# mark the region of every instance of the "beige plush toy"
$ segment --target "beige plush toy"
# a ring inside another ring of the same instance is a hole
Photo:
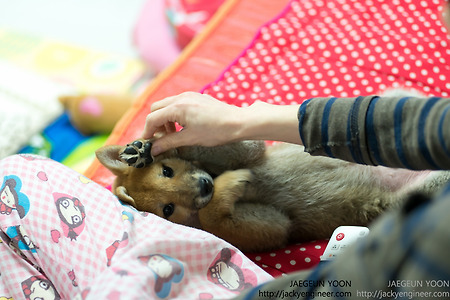
[[[117,122],[132,104],[134,98],[130,95],[120,95],[98,94],[88,95],[90,94],[82,94],[78,95],[67,95],[59,97],[60,101],[69,114],[72,125],[82,133],[86,135],[101,133],[110,133]]]

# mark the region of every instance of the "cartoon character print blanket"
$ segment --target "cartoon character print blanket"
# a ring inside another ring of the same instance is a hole
[[[232,246],[203,231],[191,229],[165,221],[156,216],[139,212],[119,202],[111,192],[61,164],[42,157],[34,156],[16,155],[0,161],[0,299],[93,299],[156,299],[161,298],[196,299],[231,298],[247,287],[254,286],[271,278]]]

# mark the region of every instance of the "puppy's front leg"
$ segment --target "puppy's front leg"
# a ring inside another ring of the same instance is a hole
[[[151,151],[154,139],[147,139],[149,140],[142,139],[138,139],[127,145],[119,152],[119,159],[131,166],[137,168],[141,168],[145,167],[149,165],[153,162],[155,158],[151,155]],[[177,149],[171,149],[157,156],[160,157],[168,157],[177,155]]]
[[[127,145],[119,152],[119,158],[124,162],[125,162],[130,166],[137,168],[141,168],[152,163],[153,162],[153,158],[151,154],[151,150],[152,144],[151,140],[138,139]]]
[[[202,228],[229,242],[244,251],[253,252],[279,248],[283,246],[287,243],[291,223],[287,216],[273,207],[256,203],[248,203],[244,201],[238,201],[244,197],[253,177],[251,171],[246,169],[239,169],[241,170],[228,171],[216,178],[214,184],[214,193],[212,198],[208,205],[199,211],[199,217]]]

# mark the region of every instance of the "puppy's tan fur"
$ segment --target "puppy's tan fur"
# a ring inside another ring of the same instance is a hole
[[[336,227],[343,225],[366,225],[387,209],[398,206],[410,193],[419,191],[431,195],[450,179],[448,172],[417,172],[359,165],[325,157],[315,157],[305,153],[302,146],[283,144],[266,147],[263,142],[246,141],[213,148],[195,147],[183,147],[153,158],[153,162],[143,168],[135,168],[136,163],[127,164],[123,160],[130,157],[125,154],[126,146],[105,146],[96,152],[98,159],[117,176],[113,188],[118,198],[141,210],[153,213],[174,222],[203,229],[223,238],[244,251],[262,251],[281,247],[291,242],[328,238]],[[204,186],[207,180],[213,180],[213,191]],[[149,155],[139,150],[139,161]],[[141,140],[143,144],[152,142]]]

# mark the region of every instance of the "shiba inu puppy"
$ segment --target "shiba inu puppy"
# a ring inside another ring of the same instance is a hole
[[[262,251],[282,247],[288,243],[329,238],[336,227],[343,225],[366,225],[387,209],[397,207],[412,194],[419,192],[431,196],[450,180],[450,173],[438,171],[416,171],[359,165],[332,158],[312,156],[305,152],[302,146],[287,144],[278,144],[266,147],[263,141],[246,141],[215,147],[182,147],[154,157],[150,153],[153,140],[138,140],[125,146],[106,146],[97,150],[96,154],[101,163],[117,176],[112,189],[119,199],[140,210],[149,212],[174,222],[206,230],[227,241],[244,251]]]

